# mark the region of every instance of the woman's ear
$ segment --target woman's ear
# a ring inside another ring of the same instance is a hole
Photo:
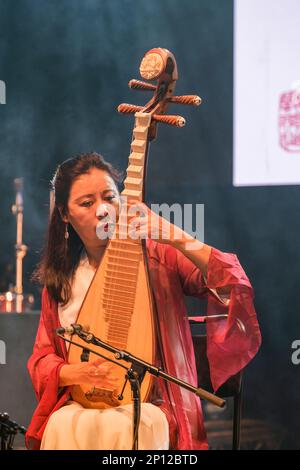
[[[62,206],[58,206],[58,208],[61,218],[63,222],[68,223],[69,221],[64,209],[63,208]]]

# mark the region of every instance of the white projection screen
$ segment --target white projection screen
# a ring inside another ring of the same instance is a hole
[[[290,185],[300,184],[300,0],[235,0],[234,7],[234,145],[233,186]]]

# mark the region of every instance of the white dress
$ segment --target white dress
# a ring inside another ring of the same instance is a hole
[[[41,450],[131,450],[132,446],[133,408],[131,404],[103,410],[87,409],[78,403],[70,400],[67,404],[51,415],[44,432],[41,444]],[[141,416],[139,430],[139,450],[161,450],[169,448],[169,428],[167,418],[160,408],[150,403],[141,403]],[[62,327],[67,327],[76,321],[78,311],[95,272],[89,263],[85,252],[81,259],[72,284],[72,297],[66,306],[59,305],[58,310],[59,317]]]

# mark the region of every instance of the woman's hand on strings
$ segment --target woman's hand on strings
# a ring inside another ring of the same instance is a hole
[[[83,382],[80,383],[90,383],[96,387],[103,387],[114,388],[119,380],[114,376],[115,366],[111,363],[100,358],[97,359],[86,363],[86,367],[82,367],[81,371]],[[85,363],[80,363],[81,365]]]
[[[98,358],[92,361],[73,364],[68,364],[63,366],[60,371],[60,386],[64,386],[80,384],[92,385],[96,387],[112,388],[116,388],[118,380],[114,374],[115,366],[104,359]]]

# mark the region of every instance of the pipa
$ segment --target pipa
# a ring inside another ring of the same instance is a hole
[[[115,234],[110,240],[81,306],[76,322],[82,325],[88,325],[91,332],[102,340],[122,350],[126,350],[148,362],[153,363],[156,357],[155,310],[150,288],[146,254],[145,240],[133,240],[123,237],[127,227],[122,226],[122,210]],[[155,84],[133,79],[129,83],[130,88],[152,92],[153,96],[144,107],[127,104],[121,104],[118,108],[118,112],[127,114],[132,113],[135,117],[127,175],[121,195],[137,202],[144,202],[147,160],[150,141],[155,139],[157,131],[157,123],[161,122],[178,127],[184,126],[185,120],[181,116],[165,115],[169,103],[200,105],[201,99],[196,95],[173,96],[177,77],[177,66],[173,54],[163,48],[155,48],[146,53],[140,65],[140,75],[145,80],[156,81]],[[124,369],[116,365],[114,375],[119,379],[114,389],[90,387],[83,385],[74,385],[71,390],[72,398],[87,408],[104,408],[131,403],[131,391],[129,382],[124,389],[122,401],[117,398],[124,385]],[[141,400],[147,402],[153,379],[147,373],[141,385]],[[68,358],[70,363],[80,362],[81,349],[71,344],[69,349]],[[88,360],[97,359],[95,355],[91,353]],[[77,339],[80,343],[84,346],[84,341]],[[105,351],[106,356],[111,354]]]

